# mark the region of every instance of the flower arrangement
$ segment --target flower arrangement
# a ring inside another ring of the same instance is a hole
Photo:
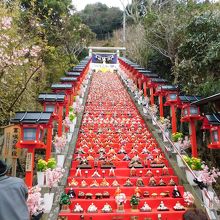
[[[56,162],[55,158],[50,158],[47,163],[45,160],[41,159],[38,160],[37,167],[37,171],[42,172],[46,171],[48,168],[53,169],[56,167]]]
[[[47,162],[45,160],[41,159],[39,159],[37,165],[37,171],[42,172],[44,172],[47,168]]]
[[[201,160],[201,159],[193,157],[185,156],[184,154],[183,158],[191,169],[194,170],[198,171],[201,170],[202,170],[203,166],[203,164]]]
[[[69,117],[68,115],[66,118],[65,116],[65,119],[63,121],[63,125],[67,128],[69,128],[72,122]]]
[[[85,90],[85,80],[84,80],[81,85],[80,87],[79,94],[80,97],[83,97]]]
[[[159,124],[161,128],[162,128],[164,132],[168,132],[170,130],[167,130],[171,127],[171,123],[169,118],[160,117]]]
[[[75,113],[79,113],[82,112],[83,108],[82,104],[81,103],[79,98],[76,98],[75,108],[74,111]]]
[[[47,168],[54,169],[55,169],[57,164],[55,158],[50,158],[47,163]]]
[[[76,117],[75,113],[70,113],[69,116],[70,121],[73,122]]]
[[[158,106],[154,104],[150,106],[149,109],[151,115],[156,116],[156,115],[158,111]]]
[[[139,90],[138,95],[141,97],[143,94],[143,90]]]
[[[63,134],[60,138],[57,134],[54,138],[53,145],[54,143],[55,148],[57,153],[61,153],[63,151],[65,146],[66,146],[67,142],[66,136],[64,135]]]
[[[122,205],[122,204],[126,203],[127,199],[126,200],[126,195],[124,193],[120,193],[115,196],[115,200],[118,205]]]
[[[185,203],[186,201],[187,206],[190,206],[194,204],[195,200],[195,199],[191,193],[187,191],[188,192],[184,192],[183,196]]]
[[[181,140],[183,136],[183,133],[179,132],[174,133],[172,135],[172,139],[174,142],[178,142],[180,138]]]
[[[70,121],[73,122],[76,117],[76,113],[75,115],[74,110],[72,106],[71,105],[69,112],[69,116],[68,116]]]
[[[142,104],[147,106],[148,108],[149,104],[149,100],[150,101],[147,95],[146,97],[144,97]]]
[[[203,169],[200,171],[199,172],[198,176],[198,180],[202,182],[207,186],[211,186],[212,184],[216,182],[216,181],[220,175],[219,169],[217,169],[214,167],[210,169],[206,164]]]
[[[191,143],[188,136],[185,136],[183,141],[182,148],[185,149],[189,148],[191,145]]]
[[[36,213],[41,211],[42,212],[44,208],[43,205],[43,198],[41,198],[41,188],[37,186],[35,186],[31,188],[28,191],[28,195],[27,204],[30,214],[33,215]]]
[[[135,85],[131,79],[129,79],[128,82],[128,87],[130,88],[131,92],[135,92],[137,90],[137,86]]]
[[[65,171],[65,170],[59,167],[58,167],[54,169],[48,168],[45,173],[46,173],[46,178],[48,187],[51,188],[55,186],[56,186],[56,185],[61,179],[62,178]]]

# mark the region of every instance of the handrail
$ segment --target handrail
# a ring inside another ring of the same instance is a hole
[[[183,158],[183,157],[180,153],[176,146],[175,145],[171,140],[165,133],[163,128],[152,118],[156,124],[160,129],[162,133],[169,142],[174,148],[177,153],[180,157],[183,162],[186,166],[187,168],[194,177],[196,180],[197,178],[197,176],[195,174]],[[213,202],[211,197],[207,189],[205,188],[201,189],[200,190],[204,192],[206,197],[208,198],[209,202],[209,206],[213,205]],[[148,112],[148,114],[152,117],[153,115],[152,114]],[[214,194],[216,195],[216,193],[214,190]],[[167,150],[166,144],[165,147]],[[204,201],[203,204],[205,207]]]
[[[152,120],[154,120],[155,124],[158,126],[162,133],[168,141],[172,146],[177,153],[180,157],[183,162],[187,168],[196,180],[197,178],[197,177],[193,171],[186,162],[183,158],[183,157],[173,142],[166,134],[164,131],[164,130],[154,118],[153,114],[148,111],[147,110],[148,115],[150,115]],[[209,194],[207,189],[205,188],[199,190],[204,191],[205,195],[209,200],[209,203],[213,204],[211,197]],[[164,147],[165,147],[168,152],[169,150],[165,144],[164,143]]]

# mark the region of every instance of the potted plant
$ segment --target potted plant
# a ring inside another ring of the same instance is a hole
[[[71,204],[71,200],[69,195],[65,193],[62,193],[60,198],[61,212],[70,212],[69,205]]]
[[[138,105],[141,105],[143,101],[144,96],[143,95],[143,90],[139,90],[139,93],[138,91],[137,97]]]
[[[76,115],[73,111],[73,107],[70,107],[69,116],[68,116],[70,121],[71,121],[70,127],[68,128],[70,128],[70,132],[74,133],[72,132],[74,132],[74,128],[76,124],[76,119],[77,121]]]
[[[49,188],[56,187],[58,183],[61,179],[63,177],[63,173],[66,171],[64,169],[60,167],[57,167],[53,169],[49,168],[45,171],[46,177],[46,184]]]
[[[140,201],[138,197],[136,195],[132,195],[130,202],[132,209],[132,211],[138,211],[138,205]]]
[[[198,181],[203,183],[206,187],[210,198],[212,200],[214,200],[214,191],[212,187],[213,183],[216,183],[218,178],[220,177],[220,174],[219,169],[214,168],[216,167],[210,168],[206,165],[205,165],[202,170],[198,172],[198,176],[197,179]],[[202,190],[202,194],[204,203],[205,203],[208,207],[210,202],[206,194],[206,190]]]
[[[41,219],[42,216],[44,212],[43,202],[43,198],[41,196],[41,188],[39,186],[35,186],[31,188],[28,191],[27,205],[31,216],[31,220],[37,220]]]
[[[220,176],[220,174],[219,169],[215,168],[216,167],[210,168],[206,165],[205,165],[202,170],[201,169],[198,173],[198,180],[203,182],[207,187],[212,186],[212,184],[217,182],[217,180]]]
[[[144,115],[147,115],[149,107],[149,99],[147,95],[145,98],[144,96],[143,105],[143,111]]]
[[[47,168],[54,169],[55,169],[57,164],[55,158],[50,158],[47,162]]]
[[[37,163],[37,178],[38,186],[44,186],[45,176],[45,171],[47,168],[47,162],[45,160],[41,159],[39,159]]]
[[[149,113],[152,119],[152,124],[155,125],[156,125],[157,119],[158,106],[154,104],[150,106],[149,109]]]
[[[182,158],[177,154],[176,153],[176,158],[178,166],[181,167],[185,168],[186,167],[185,163],[184,163]],[[184,155],[185,154],[181,154],[183,158]],[[180,151],[180,153],[181,153],[181,152]]]
[[[44,195],[45,213],[49,213],[51,210],[53,202],[54,194],[55,193],[51,193],[51,191],[52,187],[56,187],[58,183],[61,179],[63,176],[63,172],[64,174],[65,170],[59,167],[57,167],[54,169],[49,168],[45,171],[46,177],[47,186],[49,187],[49,193],[45,193]]]
[[[81,98],[77,98],[79,99],[76,99],[76,105],[74,109],[75,111],[75,113],[79,113],[82,112],[83,108],[82,104],[83,100]]]
[[[174,142],[178,142],[180,138],[181,139],[183,137],[183,133],[179,132],[175,132],[177,133],[173,133],[172,136],[172,141]]]
[[[183,133],[179,132],[175,132],[177,133],[173,133],[171,136],[172,141],[173,141],[175,146],[180,153],[181,149],[182,141]],[[174,148],[173,153],[176,153],[176,149],[175,150]]]
[[[183,156],[184,159],[191,169],[195,171],[199,171],[203,169],[203,164],[201,160],[201,159],[193,157],[185,156]]]
[[[183,156],[183,158],[187,164],[191,169],[196,176],[198,176],[199,172],[199,171],[203,169],[203,164],[201,160],[201,159],[193,157],[185,156]],[[194,181],[194,179],[195,179],[193,175],[190,171],[191,170],[186,169],[186,176],[188,181],[192,186],[196,186],[197,185]]]
[[[69,118],[69,116],[65,117],[65,119],[63,120],[63,124],[65,129],[65,131],[67,134],[68,139],[67,137],[68,141],[69,142],[70,142],[72,135],[73,134],[69,132],[68,134],[68,132],[72,123]]]
[[[53,141],[57,155],[57,166],[62,167],[63,167],[64,162],[65,158],[64,149],[67,143],[67,140],[65,135],[63,135],[60,137],[56,135],[54,138],[54,141]]]
[[[160,117],[160,124],[163,130],[162,134],[163,136],[163,140],[164,142],[168,142],[167,136],[169,139],[169,129],[171,126],[170,119],[168,118]]]

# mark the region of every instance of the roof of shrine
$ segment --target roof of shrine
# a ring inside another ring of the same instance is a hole
[[[179,97],[181,102],[183,102],[192,103],[192,102],[201,100],[201,97],[199,96],[195,96],[191,95],[193,96],[187,95],[180,95]]]
[[[57,84],[52,84],[51,88],[54,89],[72,89],[73,85],[72,84],[68,84],[56,83]]]
[[[63,102],[65,99],[65,94],[53,93],[40,93],[38,97],[38,100],[41,102],[45,101],[50,102]]]
[[[41,112],[35,111],[37,112],[32,111],[28,112],[22,111],[21,112],[17,112],[16,111],[15,116],[12,120],[11,118],[11,122],[17,124],[21,123],[34,124],[47,124],[51,118],[52,112]]]
[[[211,114],[207,114],[204,116],[208,119],[209,123],[209,124],[216,125],[220,125],[220,114],[218,113],[215,113]]]

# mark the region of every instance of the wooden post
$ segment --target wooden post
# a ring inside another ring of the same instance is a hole
[[[13,157],[12,155],[12,171],[11,175],[16,177],[17,165],[17,157]]]
[[[138,78],[138,85],[140,91],[142,88],[142,80]]]
[[[160,92],[158,99],[159,97],[159,107],[160,113],[160,117],[164,117],[163,103],[163,96]]]
[[[69,106],[72,106],[73,102],[74,90],[74,88],[72,92],[69,96],[70,98],[69,102]]]
[[[67,102],[65,108],[66,106],[66,112],[65,113],[67,118],[69,114],[69,94],[67,97]]]
[[[28,147],[28,152],[26,158],[26,169],[25,182],[28,187],[32,187],[33,183],[33,176],[34,160],[34,152],[35,150],[33,146],[32,145],[29,149]]]
[[[152,87],[150,87],[150,97],[151,105],[154,105],[154,88]]]
[[[191,130],[190,134],[190,138],[192,149],[192,156],[194,157],[198,157],[197,147],[196,132],[195,122],[192,118],[190,121],[190,132]]]
[[[170,108],[171,106],[171,111],[172,117],[171,115],[172,119],[172,133],[176,133],[177,132],[176,119],[176,109],[175,104],[171,104]]]
[[[58,136],[61,137],[62,136],[62,132],[63,122],[62,124],[63,120],[63,105],[59,104],[58,109]]]
[[[148,96],[147,95],[147,89],[146,82],[143,83],[144,97]]]
[[[53,128],[52,124],[49,124],[47,130],[47,141],[46,146],[47,144],[46,153],[46,161],[50,158],[51,154],[52,144],[52,128]]]

